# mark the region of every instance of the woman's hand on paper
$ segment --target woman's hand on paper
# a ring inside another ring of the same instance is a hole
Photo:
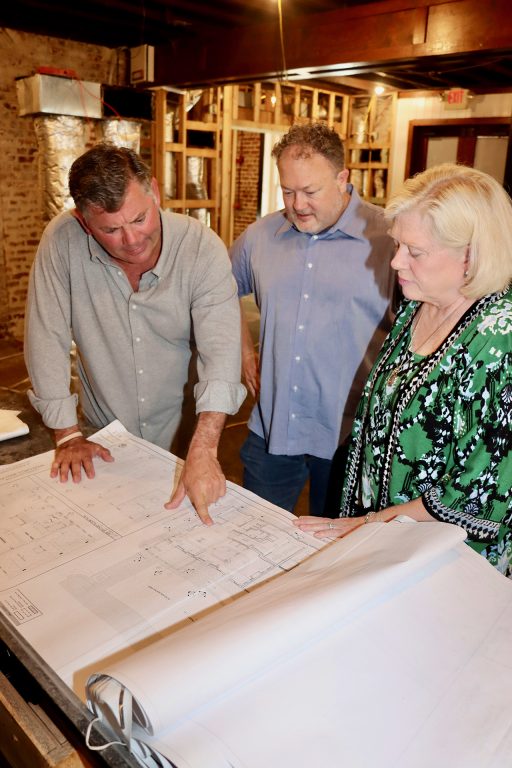
[[[60,482],[67,482],[70,473],[73,482],[78,483],[82,477],[82,469],[89,480],[95,477],[94,463],[94,458],[98,457],[107,462],[113,462],[114,459],[109,450],[103,446],[97,443],[87,440],[84,436],[79,436],[61,446],[56,448],[54,458],[51,467],[50,476],[53,478],[59,477]]]
[[[364,523],[365,517],[347,517],[331,519],[314,516],[302,516],[293,521],[293,524],[305,532],[313,535],[319,538],[329,538],[334,539],[343,537]]]

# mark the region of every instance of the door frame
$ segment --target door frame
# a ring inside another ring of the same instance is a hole
[[[504,177],[504,187],[510,195],[512,191],[512,117],[485,117],[481,118],[471,117],[467,118],[440,119],[434,120],[429,119],[415,120],[409,122],[409,126],[405,170],[405,179],[425,169],[427,153],[428,139],[435,136],[457,136],[463,139],[459,144],[457,162],[469,165],[474,154],[474,149],[477,135],[499,135],[508,136],[508,145]]]

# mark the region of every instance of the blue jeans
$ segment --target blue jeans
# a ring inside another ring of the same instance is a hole
[[[240,456],[244,466],[243,483],[244,487],[276,505],[293,512],[295,506],[308,478],[310,479],[309,506],[311,515],[324,516],[331,465],[331,461],[306,454],[289,456],[269,454],[264,440],[249,430],[249,434],[241,449]]]

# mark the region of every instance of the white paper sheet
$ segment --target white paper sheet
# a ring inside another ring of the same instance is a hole
[[[360,613],[352,622],[333,626],[313,643],[277,665],[193,713],[189,718],[159,734],[158,745],[165,755],[182,754],[186,768],[208,768],[208,745],[211,740],[228,745],[231,764],[237,768],[258,768],[267,764],[287,768],[341,768],[433,768],[510,768],[510,758],[512,662],[510,658],[512,619],[510,584],[497,573],[474,568],[474,553],[460,548],[459,557],[389,593],[387,599]]]
[[[111,448],[115,463],[96,462],[96,479],[64,484],[48,476],[52,452],[0,468],[0,609],[67,683],[83,698],[87,666],[117,652],[124,656],[135,645],[160,632],[167,633],[240,594],[253,585],[282,573],[326,545],[292,526],[293,516],[228,482],[228,493],[211,509],[216,524],[208,528],[201,523],[187,499],[176,512],[163,509],[182,463],[169,453],[129,434],[116,422],[94,438]]]
[[[1,441],[24,435],[29,432],[29,428],[27,424],[17,417],[20,411],[4,409],[0,409],[0,441]]]
[[[286,579],[280,578],[257,589],[243,599],[205,617],[195,626],[186,627],[169,637],[161,639],[118,663],[101,670],[123,683],[142,705],[156,733],[238,684],[265,671],[271,665],[313,642],[335,623],[347,620],[354,614],[386,596],[391,587],[398,584],[462,540],[465,534],[456,526],[400,524],[375,524],[360,528],[347,538],[340,540],[298,567]],[[180,695],[169,698],[169,683]],[[157,674],[163,665],[167,671],[164,679]],[[191,670],[198,685],[190,685]]]
[[[114,724],[113,736],[130,743],[142,767],[158,764],[145,754],[146,743],[180,768],[448,768],[509,768],[512,740],[512,584],[463,543],[464,533],[453,525],[400,521],[364,526],[344,539],[329,544],[300,533],[291,523],[293,516],[232,485],[213,511],[216,524],[209,529],[200,523],[188,502],[172,514],[163,508],[181,464],[174,456],[128,434],[117,422],[96,436],[115,454],[115,464],[96,463],[97,479],[64,484],[49,478],[50,453],[0,469],[0,609],[51,666],[84,698],[86,682],[101,694],[97,712],[119,718],[120,691],[124,696],[124,726]]]
[[[141,736],[181,768],[261,768],[264,764],[281,768],[339,767],[362,768],[510,768],[512,721],[512,584],[461,542],[461,531],[448,525],[397,523],[365,527],[277,580],[256,589],[239,601],[106,670],[130,689],[154,727],[155,737]],[[155,674],[156,668],[165,668],[165,677]]]

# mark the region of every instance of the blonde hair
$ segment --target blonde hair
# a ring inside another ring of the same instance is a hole
[[[445,246],[456,248],[469,247],[467,278],[460,292],[468,298],[477,298],[506,289],[512,280],[512,201],[501,185],[492,177],[485,173],[469,167],[452,163],[444,163],[421,172],[405,182],[402,190],[390,199],[385,210],[386,218],[391,221],[404,212],[416,210],[428,219],[432,234]]]

